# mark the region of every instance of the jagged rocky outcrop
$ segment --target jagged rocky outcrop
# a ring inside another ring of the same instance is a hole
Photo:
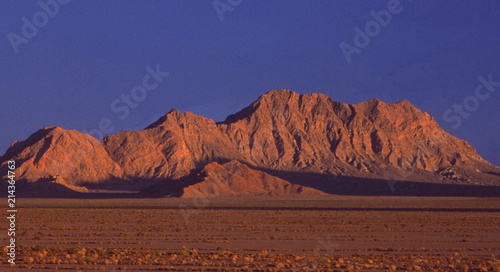
[[[491,168],[490,164],[483,160],[468,143],[446,133],[428,114],[417,109],[406,100],[393,104],[388,104],[376,99],[353,105],[341,103],[321,94],[300,95],[288,90],[270,91],[251,105],[240,112],[227,118],[225,122],[218,125],[231,138],[241,153],[248,157],[251,163],[266,168],[299,171],[373,177],[382,176],[393,167],[402,171],[413,172],[420,170],[434,173],[438,173],[444,169],[457,169],[466,168],[475,174]]]
[[[142,131],[126,131],[105,137],[102,143],[110,155],[122,168],[127,177],[139,179],[152,179],[179,178],[188,174],[194,169],[199,169],[209,162],[216,161],[237,160],[244,161],[245,157],[239,153],[229,137],[221,131],[219,127],[213,120],[199,116],[189,112],[181,114],[178,110],[174,109],[159,120]]]
[[[7,162],[13,159],[16,163],[16,172],[17,180],[23,180],[31,182],[40,181],[52,181],[63,180],[70,185],[93,185],[120,180],[123,173],[120,166],[110,158],[107,152],[97,139],[86,134],[71,130],[67,130],[57,127],[44,127],[24,141],[19,142],[15,141],[7,151],[1,158],[1,164],[0,168],[2,173],[7,173]]]
[[[231,165],[241,170],[239,175],[231,174],[236,182],[223,190],[223,195],[239,195],[243,187],[253,188],[251,194],[273,194],[264,190],[263,180],[272,180],[275,185],[271,191],[300,193],[294,184],[284,184],[294,178],[276,178],[274,173],[286,173],[287,177],[296,173],[317,174],[330,180],[340,177],[344,179],[351,177],[376,179],[493,185],[500,185],[500,169],[483,160],[468,143],[448,134],[426,113],[419,110],[406,100],[390,105],[376,99],[353,105],[338,102],[322,94],[311,94],[301,95],[289,90],[275,90],[262,95],[258,100],[239,112],[218,123],[210,119],[187,112],[181,113],[174,109],[144,130],[138,131],[124,131],[105,137],[101,143],[88,135],[55,127],[43,128],[22,142],[15,142],[0,160],[3,171],[8,160],[17,160],[19,179],[32,182],[53,177],[60,177],[69,185],[87,186],[91,185],[120,184],[142,189],[157,183],[173,182],[204,171],[206,177],[184,188],[184,195],[191,195],[204,185],[218,183],[208,177],[214,173],[230,173]],[[318,180],[310,181],[317,188]]]

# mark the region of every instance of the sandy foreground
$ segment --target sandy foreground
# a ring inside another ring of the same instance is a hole
[[[2,260],[0,271],[275,271],[500,271],[500,198],[359,197],[343,196],[325,196],[312,199],[235,198],[153,199],[18,199],[18,208],[16,232],[16,265],[8,265],[6,256]],[[7,222],[2,227],[4,252],[7,250]]]

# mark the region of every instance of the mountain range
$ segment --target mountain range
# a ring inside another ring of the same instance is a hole
[[[470,144],[449,134],[440,127],[434,119],[405,100],[389,105],[375,98],[355,105],[338,102],[325,95],[316,93],[301,95],[289,90],[273,90],[261,96],[249,106],[219,122],[188,112],[182,113],[174,109],[146,128],[139,131],[124,131],[105,137],[101,142],[89,135],[56,127],[44,127],[23,141],[15,141],[0,159],[0,171],[6,180],[8,161],[15,160],[19,195],[43,197],[83,197],[87,195],[97,196],[101,191],[117,191],[136,192],[135,197],[243,196],[268,195],[288,196],[338,194],[371,195],[476,195],[481,196],[500,195],[500,169],[481,158]]]

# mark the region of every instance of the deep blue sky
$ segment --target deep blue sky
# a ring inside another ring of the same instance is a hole
[[[490,94],[456,130],[451,127],[456,123],[443,120],[443,113],[455,104],[462,104],[465,98],[474,94],[479,75],[486,77],[491,73],[493,81],[500,80],[500,1],[417,1],[401,0],[402,11],[392,16],[389,24],[358,54],[353,54],[351,63],[347,62],[339,47],[342,41],[354,46],[354,27],[364,28],[373,18],[369,11],[387,9],[388,1],[344,1],[244,0],[231,11],[224,13],[221,21],[211,1],[72,1],[60,8],[27,44],[20,44],[16,55],[8,37],[10,32],[22,36],[23,16],[32,22],[35,14],[43,9],[34,1],[2,0],[0,4],[0,77],[2,96],[0,103],[0,154],[4,153],[13,140],[23,140],[43,126],[55,125],[80,131],[98,128],[100,120],[108,117],[116,127],[114,131],[142,129],[175,107],[181,111],[190,111],[219,121],[241,109],[269,90],[285,88],[301,93],[321,92],[341,102],[357,103],[376,97],[390,104],[405,99],[433,116],[440,125],[450,133],[471,143],[485,159],[500,166],[500,90]],[[110,108],[111,103],[123,94],[129,94],[135,86],[141,84],[148,65],[154,67],[170,73],[123,121]]]

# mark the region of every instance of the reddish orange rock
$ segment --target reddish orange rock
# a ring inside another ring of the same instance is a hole
[[[104,187],[112,183],[117,190],[123,187],[142,189],[158,183],[185,186],[183,195],[192,195],[206,185],[220,185],[220,195],[276,194],[308,192],[310,187],[336,193],[343,185],[337,181],[353,178],[459,184],[500,185],[500,169],[483,160],[468,143],[447,133],[426,113],[419,110],[406,100],[391,105],[376,99],[353,105],[338,102],[322,94],[309,94],[301,95],[289,90],[273,90],[263,95],[249,106],[219,123],[192,113],[173,110],[145,129],[138,131],[124,131],[105,137],[102,143],[88,135],[55,127],[43,128],[22,142],[15,142],[0,159],[2,175],[7,174],[7,162],[14,159],[17,163],[16,178],[30,182],[59,180],[60,185]],[[206,178],[195,180],[200,184],[193,184],[191,177],[197,174]],[[393,189],[395,183],[390,182],[382,186]]]

